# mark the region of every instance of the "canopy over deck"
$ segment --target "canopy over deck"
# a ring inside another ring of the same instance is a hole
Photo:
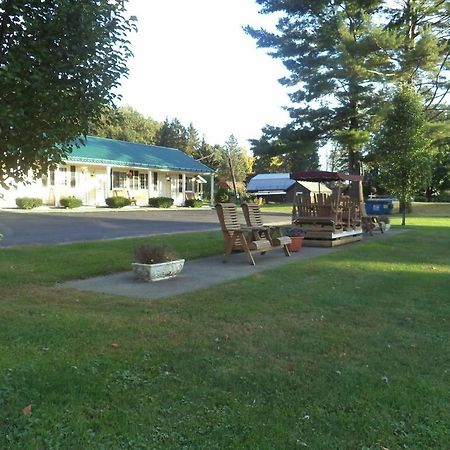
[[[321,181],[362,181],[364,176],[348,174],[340,172],[320,171],[299,171],[297,172],[290,173],[290,178],[295,180],[314,181],[320,182]]]

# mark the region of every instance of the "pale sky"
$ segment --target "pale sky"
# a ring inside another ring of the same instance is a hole
[[[278,83],[278,79],[287,74],[281,62],[267,55],[265,50],[256,48],[256,42],[242,30],[242,26],[269,27],[275,23],[275,17],[258,14],[258,6],[254,0],[129,0],[129,14],[137,16],[139,32],[131,38],[134,57],[129,60],[130,77],[124,81],[119,91],[123,97],[121,104],[131,106],[144,115],[159,121],[176,117],[186,126],[191,122],[208,143],[223,145],[230,135],[234,134],[242,146],[249,148],[248,139],[260,137],[262,127],[267,124],[280,126],[289,122],[288,113],[281,108],[289,104],[287,89]]]

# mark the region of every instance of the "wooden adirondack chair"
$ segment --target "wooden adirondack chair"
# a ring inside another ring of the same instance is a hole
[[[279,226],[269,226],[264,224],[263,221],[260,207],[258,204],[250,203],[245,203],[241,205],[246,223],[248,227],[250,227],[259,234],[259,236],[267,239],[271,242],[273,246],[285,245],[289,244],[290,238],[286,236],[280,236],[279,232],[280,228]]]
[[[232,203],[220,203],[216,205],[216,211],[220,222],[224,240],[225,247],[224,262],[227,262],[229,255],[234,251],[244,251],[248,260],[251,265],[256,265],[252,253],[259,252],[263,254],[271,249],[282,248],[286,256],[291,256],[287,246],[291,242],[284,239],[282,244],[279,240],[277,245],[266,237],[261,236],[259,227],[241,226],[238,219],[236,205]]]
[[[377,216],[370,216],[366,215],[361,217],[362,227],[363,231],[367,232],[372,237],[374,229],[375,230],[379,230],[381,233],[385,233],[384,232],[382,224]]]

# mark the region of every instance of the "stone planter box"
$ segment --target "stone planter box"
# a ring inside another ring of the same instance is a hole
[[[173,278],[179,274],[183,268],[185,260],[183,259],[155,264],[150,264],[132,263],[132,268],[138,279],[145,281],[156,281]]]

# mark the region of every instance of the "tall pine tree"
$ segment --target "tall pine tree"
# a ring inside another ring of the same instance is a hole
[[[290,109],[292,123],[287,127],[301,144],[312,140],[321,144],[331,141],[347,154],[350,173],[358,173],[362,151],[369,140],[371,134],[378,129],[386,112],[384,105],[388,94],[394,90],[399,83],[408,82],[424,97],[429,119],[445,128],[445,114],[448,109],[446,101],[450,85],[449,69],[450,41],[450,6],[447,0],[280,0],[276,2],[269,0],[256,0],[262,7],[262,13],[281,13],[276,32],[247,28],[260,47],[270,49],[273,57],[281,59],[291,74],[280,82],[293,90],[290,97],[295,106]]]
[[[380,0],[348,0],[337,2],[333,0],[282,0],[275,2],[268,0],[257,0],[264,13],[279,12],[284,13],[277,23],[277,32],[247,28],[248,32],[257,40],[258,46],[271,49],[271,56],[281,59],[291,75],[281,80],[285,86],[296,89],[289,95],[295,106],[289,109],[293,121],[288,128],[290,133],[300,144],[311,148],[311,142],[323,144],[330,140],[343,148],[348,156],[349,171],[359,173],[360,150],[367,141],[375,123],[374,119],[383,99],[379,84],[383,79],[382,71],[389,69],[392,63],[386,54],[374,50],[388,46],[391,37],[374,24],[372,18],[380,6]]]

